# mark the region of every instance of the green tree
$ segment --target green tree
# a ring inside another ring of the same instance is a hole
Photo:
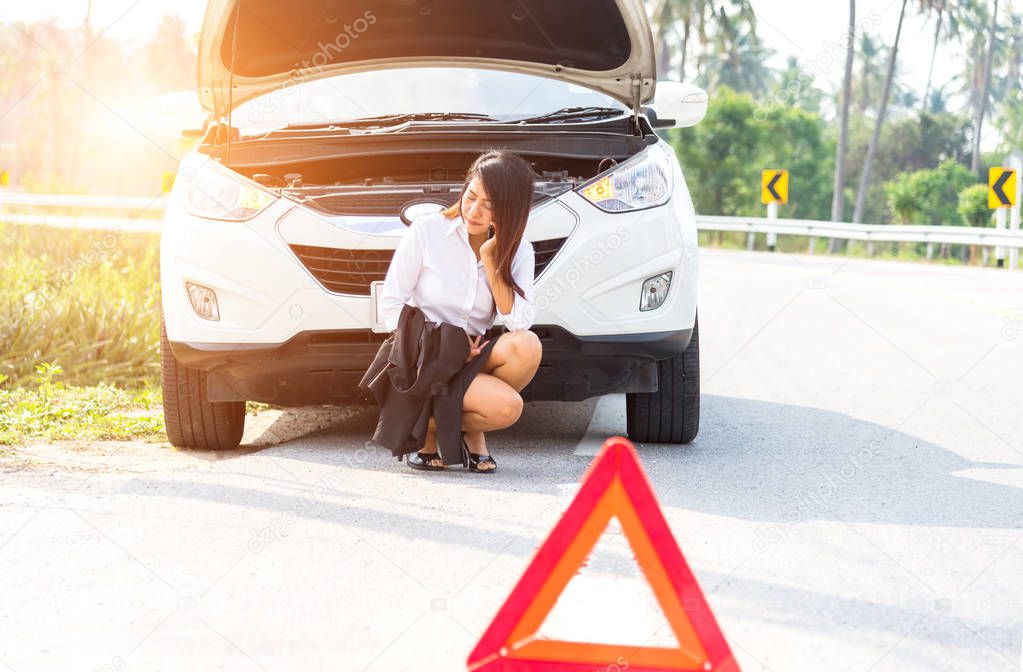
[[[960,35],[960,27],[964,13],[969,3],[962,0],[918,0],[919,11],[923,14],[935,14],[935,29],[926,85],[923,97],[923,106],[922,111],[936,111],[932,105],[933,99],[931,98],[934,66],[939,45],[943,39],[947,40],[958,39]]]
[[[800,67],[797,57],[789,56],[786,60],[786,69],[778,73],[778,82],[771,92],[771,97],[814,114],[820,114],[821,105],[826,93],[813,84],[813,77],[806,72]]]
[[[886,65],[891,59],[891,49],[882,44],[879,37],[865,33],[860,36],[856,54],[858,58],[858,65],[853,69],[851,98],[853,109],[857,115],[877,114],[886,80]],[[911,89],[904,86],[901,81],[905,79],[905,73],[896,61],[889,102],[893,110],[905,106],[906,102],[914,99],[915,95]]]
[[[708,214],[764,216],[764,207],[760,202],[761,171],[770,168],[784,168],[790,171],[790,198],[783,211],[788,218],[827,219],[830,206],[830,185],[834,156],[834,146],[819,115],[791,106],[776,107],[761,115],[755,115],[756,103],[751,95],[722,87],[716,92],[704,121],[691,128],[670,130],[669,136],[685,170],[697,211]]]
[[[750,96],[735,93],[725,86],[715,92],[704,119],[694,127],[669,130],[669,136],[685,169],[697,211],[706,214],[730,215],[751,213],[751,206],[759,200],[759,179],[751,162],[763,145],[763,125],[755,120],[755,104]]]
[[[996,122],[1001,134],[1001,150],[1005,152],[1015,149],[1023,149],[1023,75],[1023,15],[1013,13],[1008,20],[1009,25],[1006,60],[1004,75],[999,77],[995,88],[1000,104],[996,110],[998,114]]]
[[[646,0],[647,11],[651,17],[659,47],[658,72],[665,74],[670,70],[671,52],[669,36],[675,35],[679,42],[677,50],[680,55],[678,74],[679,81],[688,81],[688,56],[693,52],[697,57],[697,77],[702,72],[706,57],[705,52],[715,41],[715,34],[721,30],[723,21],[743,31],[747,30],[755,36],[756,32],[756,17],[750,0],[691,0]],[[695,32],[696,44],[691,44]],[[726,12],[726,4],[732,11]]]
[[[897,178],[898,174],[931,168],[949,158],[963,164],[968,163],[971,123],[968,117],[945,113],[941,114],[915,114],[890,121],[882,130],[875,161],[875,179],[869,190],[862,222],[887,223],[890,210],[887,206],[887,193],[883,184]],[[855,194],[855,177],[861,169],[872,128],[868,120],[854,116],[851,120],[847,169],[850,179],[846,184],[846,190]]]
[[[756,32],[755,22],[751,22],[741,11],[729,16],[721,6],[717,11],[716,26],[712,42],[712,49],[704,52],[701,58],[701,73],[696,82],[711,91],[723,85],[738,91],[746,91],[759,95],[766,94],[772,85],[773,73],[764,63],[774,54],[772,50],[764,46]]]
[[[988,188],[985,184],[975,184],[964,189],[959,193],[957,211],[962,218],[963,223],[968,226],[985,227],[992,226],[991,211],[988,206],[987,196]]]
[[[998,123],[1002,138],[1001,148],[1004,153],[1016,148],[1023,148],[1023,91],[1016,89],[1003,102]]]
[[[868,190],[870,183],[870,177],[873,161],[884,120],[894,77],[898,50],[906,8],[907,0],[902,0],[896,32],[889,57],[887,73],[875,124],[874,131],[868,146],[854,207],[853,222],[861,223]]]
[[[994,55],[998,47],[997,30],[997,21],[999,0],[994,0],[993,9],[991,16],[983,74],[983,82],[981,88],[981,94],[977,109],[974,136],[974,149],[972,155],[971,169],[977,174],[980,169],[980,148],[984,118],[989,102],[989,94],[991,83],[991,73]]]
[[[974,173],[952,159],[941,162],[935,169],[927,169],[901,174],[885,185],[888,204],[898,221],[903,224],[951,225],[961,225],[961,219],[959,211],[960,193],[969,186],[976,184]]]
[[[161,19],[151,40],[144,45],[142,53],[146,70],[156,83],[159,91],[191,90],[196,84],[196,56],[189,45],[185,20],[179,16],[164,15]]]
[[[845,201],[844,188],[846,177],[846,159],[848,144],[848,129],[852,94],[853,70],[855,55],[855,23],[856,5],[855,0],[849,0],[849,9],[848,28],[845,37],[847,44],[842,89],[838,106],[838,133],[832,189],[831,221],[837,222],[844,221],[844,213]],[[829,252],[837,252],[841,245],[840,239],[832,238],[828,242]]]
[[[911,224],[918,216],[922,205],[920,172],[902,174],[892,181],[884,184],[889,207],[895,215],[898,224]]]

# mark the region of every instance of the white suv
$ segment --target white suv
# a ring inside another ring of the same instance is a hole
[[[656,82],[652,37],[641,0],[523,0],[516,1],[436,0],[429,3],[367,0],[356,15],[341,0],[242,0],[210,0],[200,41],[199,98],[210,114],[200,146],[184,158],[166,211],[161,242],[163,400],[168,437],[174,446],[228,450],[241,442],[246,399],[286,406],[367,403],[357,384],[387,333],[377,317],[377,298],[394,250],[412,217],[453,204],[472,159],[491,148],[511,149],[531,163],[538,177],[526,236],[535,249],[535,331],[543,344],[542,366],[521,395],[529,400],[576,401],[611,393],[626,393],[628,437],[637,442],[689,443],[698,432],[700,391],[697,313],[697,234],[693,204],[675,154],[653,129],[695,125],[707,111],[704,91],[678,82]]]

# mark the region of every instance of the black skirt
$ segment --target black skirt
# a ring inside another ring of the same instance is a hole
[[[484,366],[504,327],[493,326],[486,331],[481,342],[487,341],[480,354],[465,364],[469,352],[469,337],[464,329],[453,324],[430,322],[417,307],[406,304],[402,309],[397,328],[382,344],[359,384],[360,388],[373,394],[380,408],[379,419],[371,441],[387,449],[397,458],[424,447],[430,416],[435,420],[439,456],[445,465],[462,464],[461,423],[464,395],[472,381]]]

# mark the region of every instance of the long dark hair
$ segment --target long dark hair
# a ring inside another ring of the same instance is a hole
[[[454,204],[442,213],[450,219],[461,214],[461,204],[465,193],[475,176],[480,178],[492,204],[493,219],[499,224],[495,227],[496,243],[496,272],[503,282],[525,299],[524,290],[515,283],[511,271],[512,261],[523,236],[532,204],[536,176],[529,163],[513,152],[504,150],[491,150],[477,157],[468,170],[460,194]]]

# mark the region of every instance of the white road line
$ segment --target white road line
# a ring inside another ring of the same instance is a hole
[[[595,456],[605,441],[612,436],[626,436],[626,407],[624,394],[603,395],[598,401],[595,407],[590,421],[584,433],[573,452],[576,456]]]

